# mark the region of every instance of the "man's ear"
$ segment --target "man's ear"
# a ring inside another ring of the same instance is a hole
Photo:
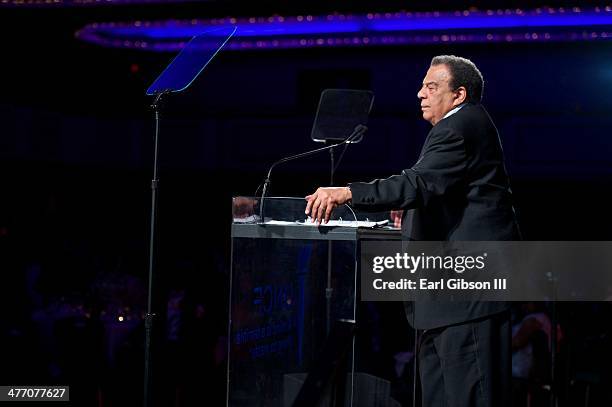
[[[455,95],[455,98],[453,102],[453,106],[458,106],[466,101],[467,95],[467,91],[465,87],[461,86],[454,91]]]

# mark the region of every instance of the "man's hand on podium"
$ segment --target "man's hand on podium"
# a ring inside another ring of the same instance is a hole
[[[310,215],[315,223],[327,223],[329,220],[332,212],[335,207],[344,204],[352,199],[352,193],[348,187],[320,187],[313,194],[306,196],[307,204],[305,211],[306,215]]]

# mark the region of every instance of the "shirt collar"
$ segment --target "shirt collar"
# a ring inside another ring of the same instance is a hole
[[[457,112],[464,106],[465,106],[465,103],[464,103],[462,104],[461,104],[445,114],[443,118],[441,120],[445,119],[449,117]]]

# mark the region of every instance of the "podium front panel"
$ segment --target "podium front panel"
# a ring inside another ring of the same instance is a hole
[[[294,223],[304,219],[305,200],[301,199],[283,198],[266,199],[263,225],[258,214],[258,201],[253,198],[239,197],[234,199],[232,234],[232,260],[230,290],[230,324],[228,336],[228,406],[292,406],[309,376],[321,382],[319,405],[337,405],[339,399],[343,405],[393,405],[385,380],[359,367],[359,360],[366,359],[355,351],[363,347],[356,338],[345,332],[333,332],[343,323],[352,327],[359,318],[360,309],[369,303],[358,302],[358,276],[359,240],[369,232],[353,227],[317,227]],[[379,231],[369,234],[370,238],[397,237],[397,231]],[[346,378],[345,382],[339,387],[337,377]],[[372,394],[359,393],[359,387]],[[322,356],[331,360],[321,360]]]

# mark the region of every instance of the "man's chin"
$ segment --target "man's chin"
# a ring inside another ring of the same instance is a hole
[[[422,115],[422,116],[425,121],[429,122],[432,126],[436,124],[434,121],[433,116],[430,114],[426,114],[424,111]]]

